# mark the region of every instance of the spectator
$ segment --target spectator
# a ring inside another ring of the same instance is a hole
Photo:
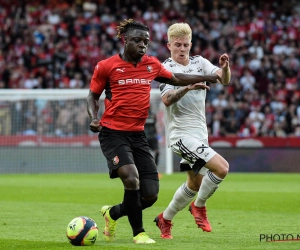
[[[265,105],[267,106],[264,106],[263,111],[265,119],[264,120],[261,127],[261,135],[263,136],[267,136],[269,131],[273,129],[273,125],[275,120],[275,115],[273,114],[271,109],[269,105]]]
[[[283,38],[281,38],[280,40],[279,38],[278,44],[276,44],[273,48],[273,53],[277,55],[286,54],[288,53],[288,48],[285,43]]]
[[[74,108],[74,134],[78,135],[83,134],[87,134],[89,131],[89,126],[90,120],[86,111],[86,103],[87,102],[79,100],[76,104]]]
[[[39,82],[37,78],[35,76],[34,72],[30,72],[29,76],[28,77],[24,82],[23,87],[27,89],[31,89],[40,88]]]
[[[270,136],[279,137],[285,138],[287,135],[285,131],[284,130],[284,126],[285,122],[284,121],[282,122],[276,121],[273,126],[273,130],[271,130],[269,134]]]
[[[245,121],[241,126],[239,132],[238,136],[239,135],[241,137],[254,137],[256,136],[258,131],[257,131],[255,126],[253,124],[252,120],[248,117],[246,117]]]
[[[264,51],[262,47],[262,46],[259,45],[259,41],[258,40],[254,40],[252,45],[248,48],[249,53],[253,54],[258,60],[262,60],[264,56]]]
[[[249,113],[248,117],[251,119],[252,123],[256,129],[257,133],[259,134],[261,128],[264,120],[265,118],[264,114],[261,111],[261,107],[260,105],[256,105],[253,110]]]
[[[245,69],[243,75],[240,79],[240,84],[242,85],[244,93],[245,92],[250,91],[250,92],[254,91],[255,83],[256,81],[254,76],[252,75],[250,70],[249,69]]]
[[[58,80],[58,87],[61,88],[69,88],[70,86],[70,79],[67,75],[67,73],[65,69],[61,69],[60,78]]]
[[[81,78],[81,73],[76,72],[74,75],[74,78],[70,80],[69,86],[71,87],[69,88],[81,88],[85,85],[84,84]]]
[[[58,136],[66,136],[71,135],[68,133],[73,133],[73,122],[69,122],[72,121],[73,121],[73,116],[74,112],[73,107],[74,106],[73,101],[69,100],[62,103],[61,102],[61,106],[59,110],[58,116],[56,120],[56,129],[55,134]]]
[[[232,137],[232,136],[234,137],[238,135],[239,127],[240,129],[238,122],[237,124],[237,120],[230,120],[226,123],[225,127],[225,131],[224,131],[226,136]]]
[[[218,94],[217,98],[212,101],[212,106],[216,108],[218,108],[216,107],[226,108],[228,104],[228,101],[226,99],[225,93],[226,92],[222,91]]]

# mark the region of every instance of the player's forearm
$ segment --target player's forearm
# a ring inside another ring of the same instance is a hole
[[[213,83],[217,83],[218,80],[221,80],[219,76],[217,74],[203,75],[194,75],[179,73],[174,73],[175,79],[177,80],[171,79],[172,80],[168,83],[175,86],[186,86],[192,84],[198,83],[199,82],[203,82],[207,81]]]
[[[91,121],[94,119],[97,119],[97,112],[98,114],[96,106],[95,101],[93,102],[89,102],[88,100],[87,104],[88,103],[87,107],[87,111]]]
[[[90,120],[97,119],[98,110],[99,108],[98,104],[98,100],[96,100],[94,95],[90,92],[87,98],[87,111],[90,118]]]
[[[188,87],[182,87],[180,88],[175,90],[171,90],[166,93],[164,98],[163,99],[164,104],[167,106],[169,106],[175,103],[181,99],[189,90]]]
[[[230,83],[231,77],[231,72],[229,67],[225,69],[222,69],[221,83],[224,85],[226,85]]]

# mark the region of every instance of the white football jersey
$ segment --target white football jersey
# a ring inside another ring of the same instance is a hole
[[[167,143],[169,147],[181,139],[188,137],[192,137],[204,141],[208,146],[208,137],[205,113],[205,106],[206,90],[200,90],[190,90],[177,102],[168,107],[164,106],[164,119]],[[181,73],[197,75],[202,75],[213,74],[220,68],[214,65],[206,59],[201,56],[194,56],[189,58],[189,65],[184,66],[175,62],[172,58],[168,58],[163,64],[166,69],[174,73]],[[160,87],[161,96],[164,96],[168,91],[180,88],[179,86],[175,86],[163,83],[161,83],[159,87]]]

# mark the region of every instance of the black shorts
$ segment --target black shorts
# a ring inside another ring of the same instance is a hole
[[[144,132],[136,132],[118,131],[103,127],[100,132],[98,137],[102,151],[107,160],[107,164],[109,169],[110,178],[117,178],[118,176],[116,170],[120,167],[124,165],[130,164],[134,164],[137,168],[139,175],[139,179],[151,179],[158,180],[158,173],[156,165],[153,157],[150,152],[150,148],[148,143]]]
[[[157,138],[153,137],[151,138],[147,138],[148,144],[149,142],[150,149],[154,151],[157,150],[158,150],[158,142]]]

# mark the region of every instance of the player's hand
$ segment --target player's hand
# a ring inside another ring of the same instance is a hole
[[[95,133],[101,132],[100,131],[102,127],[101,125],[100,127],[99,120],[97,119],[93,119],[90,124],[90,130]]]
[[[219,59],[219,63],[222,68],[225,69],[229,68],[229,56],[225,53],[221,55]]]
[[[196,84],[189,85],[187,86],[188,90],[198,90],[200,89],[205,90],[209,90],[210,88],[210,87],[202,83],[194,83]]]

